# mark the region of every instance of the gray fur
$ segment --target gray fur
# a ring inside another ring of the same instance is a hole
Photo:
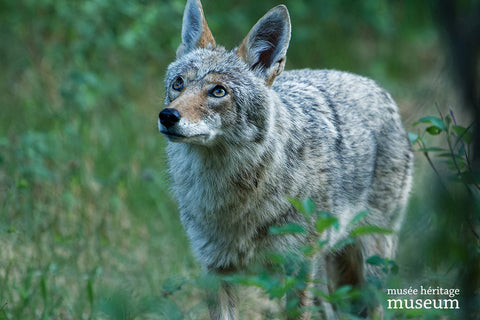
[[[332,70],[302,70],[284,71],[277,78],[275,72],[260,73],[251,65],[260,46],[251,41],[260,28],[254,27],[242,44],[248,45],[229,51],[219,47],[195,48],[180,56],[168,68],[165,83],[167,91],[165,106],[179,111],[182,120],[168,129],[159,119],[159,130],[171,140],[167,147],[174,196],[177,198],[182,222],[190,239],[194,255],[207,270],[214,272],[227,272],[241,270],[254,263],[266,262],[265,254],[272,251],[296,251],[306,244],[309,235],[294,235],[272,236],[268,231],[270,226],[290,223],[303,224],[308,231],[313,229],[287,200],[288,196],[300,199],[312,198],[321,210],[329,212],[338,218],[341,228],[325,235],[331,245],[346,236],[348,222],[360,211],[368,209],[370,213],[363,223],[399,230],[411,185],[413,155],[395,103],[390,96],[372,80],[349,73]],[[341,252],[324,252],[317,258],[315,276],[329,278],[332,289],[346,281],[347,273],[362,283],[365,276],[377,271],[363,263],[365,259],[374,254],[393,258],[396,246],[396,235],[372,235],[362,237],[351,247]],[[272,9],[259,23],[280,17],[285,18],[277,45],[282,46],[270,51],[272,64],[284,61],[290,32],[290,23],[284,6]],[[210,312],[214,319],[237,318],[232,287],[226,287],[218,293],[218,305]],[[227,94],[222,98],[213,97],[211,91],[219,84],[226,88]],[[185,83],[180,91],[172,89],[172,84],[180,75]],[[187,8],[200,2],[190,0]]]

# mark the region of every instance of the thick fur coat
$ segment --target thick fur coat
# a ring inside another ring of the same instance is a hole
[[[169,140],[167,151],[174,195],[178,201],[182,222],[190,239],[193,251],[199,262],[209,271],[222,273],[243,270],[253,263],[265,263],[267,253],[299,250],[314,233],[313,226],[288,202],[288,197],[313,199],[320,210],[330,213],[339,219],[340,230],[329,229],[326,239],[332,244],[348,234],[347,224],[361,210],[370,210],[363,222],[399,231],[411,184],[413,155],[395,103],[389,94],[370,79],[348,73],[331,70],[296,70],[283,72],[290,35],[290,20],[286,7],[278,6],[267,13],[252,29],[239,47],[229,51],[217,45],[207,25],[199,0],[189,0],[184,13],[181,44],[177,52],[177,58],[168,68],[165,82],[166,90],[165,108],[159,115],[159,129]],[[365,265],[364,260],[374,254],[392,258],[396,247],[396,235],[377,234],[359,238],[357,242],[341,252],[325,252],[318,259],[317,266],[331,283],[330,289],[345,283],[361,284],[366,274],[376,272]],[[237,317],[236,298],[231,287],[225,285],[211,311],[212,319],[232,319]],[[271,235],[268,228],[288,223],[300,224],[312,232],[305,234]]]

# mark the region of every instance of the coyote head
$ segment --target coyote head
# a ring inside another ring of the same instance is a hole
[[[159,113],[158,128],[171,142],[182,142],[210,146],[218,143],[241,144],[254,141],[261,141],[268,130],[274,111],[269,92],[274,79],[283,71],[286,59],[286,53],[290,38],[290,19],[286,7],[282,5],[272,9],[257,22],[238,47],[230,51],[216,45],[214,38],[208,26],[199,0],[188,0],[184,13],[182,31],[182,42],[177,51],[177,58],[168,68],[165,83],[166,89],[165,108]]]

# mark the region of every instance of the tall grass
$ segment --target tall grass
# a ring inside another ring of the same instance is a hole
[[[164,167],[163,141],[155,130],[155,116],[149,117],[135,112],[134,105],[114,106],[106,104],[98,109],[85,111],[71,110],[52,111],[47,105],[40,112],[36,107],[23,114],[12,110],[11,123],[27,122],[24,130],[8,130],[1,143],[0,241],[1,245],[0,274],[0,301],[6,304],[0,315],[8,319],[48,318],[52,317],[67,318],[89,317],[95,309],[108,302],[109,290],[118,300],[117,291],[124,291],[129,297],[146,298],[151,295],[162,295],[161,283],[173,274],[185,274],[196,270],[177,216],[175,203],[169,198]],[[126,299],[122,303],[128,308],[136,303]],[[3,123],[2,128],[8,128],[13,124]],[[124,310],[133,314],[138,311]]]

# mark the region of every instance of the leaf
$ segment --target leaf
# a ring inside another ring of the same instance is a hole
[[[167,293],[170,295],[180,290],[181,290],[182,286],[186,283],[185,279],[184,279],[177,277],[171,277],[166,279],[164,283],[162,285],[162,289]]]
[[[439,127],[435,126],[431,126],[426,129],[426,130],[429,134],[433,135],[437,135],[441,133],[442,131]]]
[[[270,253],[272,254],[268,254],[268,259],[269,263],[272,263],[272,265],[282,265],[285,263],[286,259],[286,258],[283,254],[277,253]]]
[[[336,251],[345,247],[346,246],[355,242],[355,239],[349,236],[350,237],[348,237],[344,239],[339,241],[333,246],[332,251]]]
[[[349,226],[352,226],[359,222],[361,220],[365,218],[370,212],[369,210],[363,210],[356,214],[354,218],[350,221]]]
[[[445,152],[445,153],[438,154],[435,156],[440,157],[452,158],[455,157],[457,159],[463,159],[463,157],[458,155],[455,155],[449,152]]]
[[[93,287],[93,282],[91,278],[89,278],[87,282],[87,289],[88,303],[89,301],[90,305],[93,305],[95,297],[94,286]]]
[[[366,263],[376,266],[381,266],[385,264],[385,259],[377,255],[372,255],[374,256],[370,256],[366,261]]]
[[[434,116],[427,116],[420,119],[412,125],[416,125],[420,123],[430,124],[435,127],[442,131],[445,131],[446,127],[445,128],[445,124],[442,119]]]
[[[362,235],[375,233],[382,234],[388,234],[392,233],[392,230],[373,225],[363,225],[354,229],[350,234],[350,236],[358,236]]]
[[[423,152],[437,152],[446,151],[445,149],[436,147],[431,147],[427,148],[419,148],[418,151]]]
[[[270,234],[275,235],[287,234],[300,233],[305,233],[305,231],[303,227],[297,224],[289,223],[281,226],[271,226],[269,229]]]
[[[408,132],[408,134],[411,144],[413,145],[418,141],[419,137],[419,135],[411,132]]]
[[[334,296],[335,295],[339,297],[342,297],[349,293],[351,291],[352,287],[351,285],[345,285],[340,287],[334,292]]]
[[[296,198],[290,197],[288,197],[288,201],[293,205],[295,209],[302,213],[305,213],[304,210],[302,202]]]
[[[332,226],[338,226],[338,220],[337,218],[332,216],[327,216],[329,217],[318,217],[315,223],[315,227],[317,232],[321,234],[322,233],[327,229],[331,227]]]
[[[449,115],[447,114],[444,119],[445,119],[445,121],[447,125],[448,128],[449,126],[452,122],[452,118],[451,115]]]
[[[183,315],[182,312],[177,304],[171,299],[165,298],[161,298],[157,303],[157,304],[156,308],[160,309],[162,314],[168,318],[166,319],[175,320],[179,319],[177,320],[183,319]],[[122,318],[126,317],[124,316],[124,314]]]
[[[469,128],[465,128],[460,126],[453,125],[452,128],[455,132],[457,134],[458,138],[463,140],[465,143],[470,144],[473,142],[473,138],[472,133],[470,130],[470,126]]]
[[[348,296],[348,295],[352,289],[352,286],[350,285],[345,285],[340,287],[331,294],[329,295],[327,300],[331,302],[339,302],[349,297]]]
[[[327,244],[328,244],[328,240],[320,239],[318,239],[317,242],[317,244],[320,249]]]
[[[314,212],[316,208],[316,204],[315,203],[312,199],[308,198],[303,201],[302,200],[302,205],[305,211],[308,215],[312,215]]]
[[[253,286],[261,288],[268,291],[275,287],[282,286],[282,285],[276,277],[272,277],[269,273],[261,273],[260,274],[254,275],[235,274],[229,275],[226,279],[227,281],[238,284],[249,286]]]
[[[294,208],[307,218],[310,218],[315,211],[316,206],[314,201],[313,200],[308,198],[302,201],[292,197],[289,197],[288,200],[294,207]]]
[[[286,294],[287,288],[284,286],[280,284],[281,285],[272,285],[271,288],[270,288],[265,291],[269,294],[269,298],[272,299],[277,298],[281,298]]]
[[[388,268],[387,272],[389,271],[390,273],[394,275],[398,274],[399,268],[397,264],[392,260],[388,260],[387,265],[386,267]]]
[[[465,184],[467,185],[472,184],[476,184],[473,173],[467,170],[467,171],[462,172],[459,174],[458,175],[459,180]]]

